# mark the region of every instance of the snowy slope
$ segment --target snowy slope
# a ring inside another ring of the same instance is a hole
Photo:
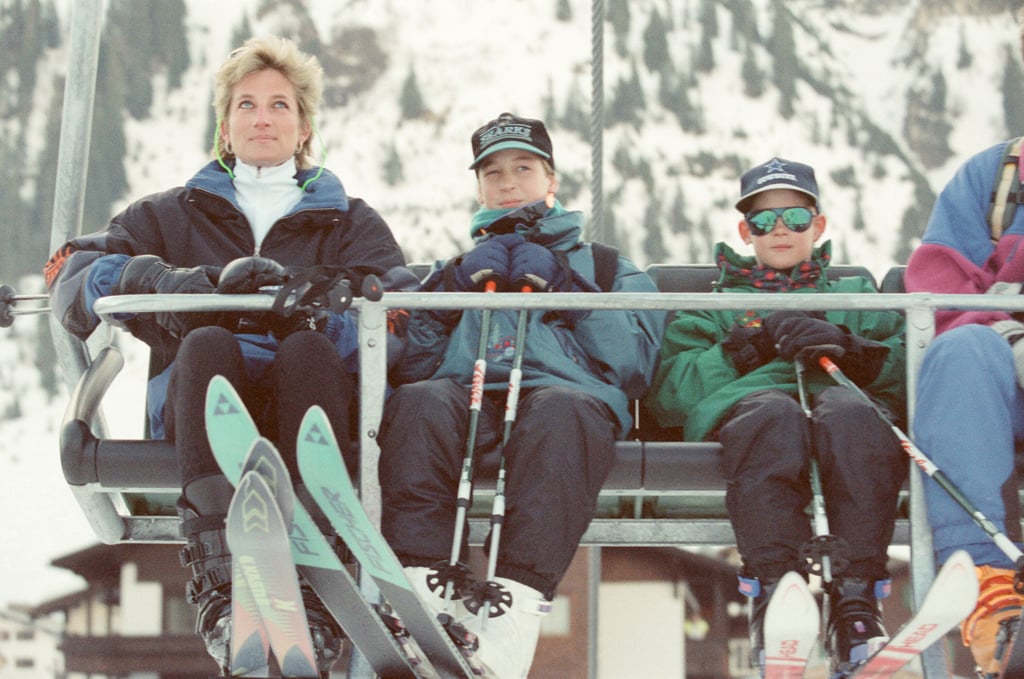
[[[793,34],[807,76],[797,84],[796,114],[786,121],[777,115],[778,92],[770,86],[759,100],[743,95],[742,53],[734,47],[733,18],[725,3],[716,3],[719,33],[711,42],[716,66],[710,73],[695,73],[692,61],[700,40],[699,0],[630,0],[629,58],[617,57],[612,28],[604,29],[604,91],[607,104],[620,78],[630,76],[635,61],[646,96],[640,124],[608,126],[604,140],[605,192],[625,247],[641,266],[649,263],[641,245],[646,230],[641,222],[652,197],[659,197],[664,211],[678,189],[684,192],[688,221],[710,225],[712,238],[663,230],[671,260],[685,261],[709,251],[711,239],[726,239],[739,247],[732,204],[740,169],[777,154],[815,164],[839,261],[865,263],[879,276],[892,264],[902,215],[912,200],[915,176],[937,192],[966,156],[1006,136],[999,89],[1006,50],[1018,52],[1017,32],[1007,13],[956,14],[956,3],[787,1],[784,5],[798,19]],[[376,29],[389,63],[369,92],[322,111],[319,122],[328,165],[340,176],[351,194],[365,198],[387,218],[411,262],[446,256],[467,245],[466,228],[476,201],[470,163],[469,136],[478,125],[506,110],[543,118],[549,97],[560,115],[572,99],[587,109],[591,88],[591,2],[573,0],[571,21],[555,20],[555,0],[510,0],[499,5],[461,0],[416,3],[409,0],[308,0],[307,5],[322,41],[332,42],[343,28],[364,26]],[[63,394],[49,401],[40,395],[29,335],[33,323],[20,319],[15,330],[0,331],[0,414],[18,399],[20,417],[0,419],[0,541],[0,602],[37,602],[78,586],[76,578],[46,566],[50,559],[91,543],[92,536],[62,479],[57,462],[57,430],[65,403]],[[179,89],[169,92],[157,77],[152,118],[128,123],[130,189],[121,202],[183,182],[206,160],[209,141],[204,138],[213,68],[233,46],[227,42],[245,13],[258,34],[280,31],[294,21],[292,3],[270,3],[272,9],[258,14],[259,0],[224,3],[188,0],[193,67]],[[926,68],[942,68],[947,84],[953,156],[937,168],[923,168],[902,137],[907,90],[926,86]],[[682,132],[672,113],[657,103],[658,77],[642,65],[643,33],[654,10],[667,19],[673,68],[696,79],[690,97],[702,107],[706,130],[701,134]],[[552,124],[556,161],[565,183],[581,187],[568,206],[589,211],[590,144],[576,133]],[[141,428],[142,360],[135,349],[105,413],[116,435],[137,436]],[[398,95],[411,68],[431,114],[421,120],[401,120]],[[895,154],[864,154],[865,134],[832,121],[866,120],[896,141]],[[620,148],[649,164],[653,188],[636,175],[621,177],[611,160]],[[393,187],[385,182],[381,164],[393,145],[401,155],[405,180]],[[753,0],[759,32],[771,33],[770,0]],[[956,58],[962,34],[971,50],[971,65],[961,69]],[[762,45],[754,54],[770,81],[771,56]],[[38,124],[29,131],[26,148],[40,148]],[[61,54],[47,56],[47,68],[61,68]],[[867,226],[862,233],[849,228],[859,214]],[[68,17],[70,0],[57,3]],[[50,98],[38,91],[39,108]]]

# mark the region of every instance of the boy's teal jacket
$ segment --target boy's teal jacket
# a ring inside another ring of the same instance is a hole
[[[731,327],[738,322],[742,325],[758,324],[771,311],[705,310],[701,311],[679,311],[667,328],[660,351],[660,361],[651,390],[645,401],[661,426],[682,426],[685,441],[700,441],[710,438],[730,410],[745,396],[760,390],[779,389],[797,396],[794,363],[777,358],[741,377],[721,344],[728,336]],[[890,349],[879,375],[865,390],[883,403],[900,419],[905,411],[905,354],[903,317],[895,311],[867,311],[838,310],[826,312],[826,319],[835,324],[847,326],[853,334],[888,345]],[[778,291],[790,294],[844,293],[877,293],[871,281],[860,276],[829,281],[826,274],[831,245],[828,241],[815,250],[808,273],[800,266],[781,278],[809,287],[780,286]],[[757,274],[766,272],[752,256],[741,256],[723,242],[715,247],[715,259],[722,268],[718,288],[722,293],[771,293],[754,285]],[[836,383],[817,367],[809,366],[805,375],[809,393],[813,394]]]
[[[625,436],[633,423],[628,401],[642,397],[650,384],[666,313],[648,310],[592,311],[570,325],[557,313],[530,311],[525,344],[522,383],[524,389],[542,385],[565,385],[591,394],[605,402],[616,418],[618,436]],[[470,386],[481,330],[481,312],[467,310],[450,334],[427,314],[413,311],[409,319],[406,352],[392,376],[398,384],[426,379],[451,378]],[[517,229],[526,239],[556,251],[565,251],[572,269],[593,284],[595,276],[591,245],[580,240],[584,216],[578,211],[561,211],[544,217],[531,226],[521,225]],[[493,311],[487,349],[486,390],[507,390],[515,342],[517,311]],[[620,254],[612,292],[657,292],[651,278]],[[421,289],[436,292],[444,288],[440,272],[445,262],[438,262]]]

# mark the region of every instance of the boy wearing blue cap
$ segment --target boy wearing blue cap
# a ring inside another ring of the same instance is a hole
[[[898,493],[908,464],[890,428],[853,391],[837,386],[812,364],[816,355],[827,355],[886,408],[897,414],[904,410],[903,320],[896,312],[711,310],[677,312],[663,339],[660,365],[647,401],[662,426],[682,426],[686,441],[717,440],[723,445],[722,469],[727,479],[726,502],[742,559],[741,591],[752,597],[750,632],[752,665],[764,667],[763,620],[768,601],[780,578],[789,571],[804,572],[806,565],[800,550],[812,542],[811,525],[805,511],[812,498],[809,479],[811,455],[817,458],[830,529],[846,546],[827,588],[831,605],[825,641],[834,673],[847,672],[872,654],[887,639],[876,598],[887,576],[887,548],[892,536]],[[742,256],[724,243],[718,243],[713,253],[720,272],[715,291],[799,294],[876,292],[872,283],[861,276],[828,281],[830,242],[814,247],[826,228],[813,169],[802,163],[774,158],[741,176],[739,237],[753,248],[753,256]],[[799,403],[795,361],[807,361],[805,380],[809,413]]]
[[[615,439],[624,437],[632,425],[629,403],[647,391],[665,318],[662,312],[619,310],[531,311],[527,317],[525,340],[517,347],[517,311],[495,309],[486,328],[480,311],[413,311],[409,317],[406,351],[394,374],[399,386],[386,404],[380,435],[380,476],[383,498],[382,529],[423,599],[439,613],[443,606],[441,574],[453,550],[458,484],[469,427],[474,364],[482,338],[486,345],[486,378],[479,404],[475,441],[476,456],[498,449],[503,452],[507,473],[505,516],[497,550],[494,590],[501,590],[502,604],[483,629],[475,615],[465,625],[480,636],[479,660],[498,678],[521,679],[527,676],[539,636],[540,623],[592,517],[600,489],[613,462]],[[474,248],[446,262],[439,262],[421,287],[427,291],[531,290],[536,293],[598,291],[605,277],[595,259],[597,247],[582,241],[583,214],[565,209],[555,197],[558,182],[550,137],[543,122],[506,113],[480,127],[470,138],[480,207],[470,222]],[[656,292],[652,279],[626,258],[613,254],[606,267],[611,291]],[[521,394],[509,436],[502,449],[503,419],[516,350],[522,352]]]

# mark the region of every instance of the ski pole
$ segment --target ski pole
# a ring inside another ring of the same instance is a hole
[[[482,404],[487,365],[486,355],[492,310],[485,306],[481,314],[481,328],[476,359],[474,363],[470,395],[468,432],[457,492],[456,517],[451,552],[446,572],[441,575],[444,582],[444,610],[448,611],[455,589],[456,575],[459,569],[459,557],[461,551],[465,519],[472,502],[473,459],[480,414]],[[497,280],[487,280],[484,291],[491,294],[497,290]]]
[[[504,424],[495,493],[490,520],[491,532],[486,579],[478,589],[472,603],[467,603],[467,609],[480,615],[482,628],[486,627],[486,620],[497,608],[493,604],[501,599],[500,589],[494,583],[502,526],[505,514],[505,486],[506,472],[504,451],[511,434],[511,430],[516,418],[520,392],[528,313],[526,309],[520,309],[518,313],[513,361],[509,376],[509,385],[503,424]],[[531,285],[523,285],[521,292],[526,293],[534,291]],[[473,610],[477,604],[481,605],[479,611]]]
[[[828,516],[825,512],[825,499],[821,489],[821,472],[818,466],[818,458],[813,449],[814,445],[813,433],[810,441],[812,449],[810,459],[811,501],[811,513],[813,517],[814,532],[813,545],[820,547],[819,542],[831,542],[835,540],[828,528]],[[807,418],[808,427],[814,426],[810,408],[807,404],[807,388],[804,383],[804,360],[798,355],[792,364],[797,371],[797,391],[800,396],[800,407]],[[812,569],[816,561],[821,563],[821,581],[829,584],[833,578],[833,563],[831,563],[831,556],[826,548],[821,548],[817,558],[807,557]]]
[[[870,405],[878,416],[888,425],[898,438],[903,449],[917,466],[953,498],[971,517],[974,521],[1016,565],[1018,569],[1018,579],[1020,579],[1020,572],[1024,567],[1024,554],[1011,539],[998,529],[996,525],[981,512],[959,488],[950,480],[946,474],[919,449],[904,432],[893,423],[882,410],[860,387],[844,374],[834,362],[826,356],[819,357],[819,365],[839,384],[850,389]]]

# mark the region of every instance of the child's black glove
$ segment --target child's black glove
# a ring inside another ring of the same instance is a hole
[[[740,375],[744,375],[772,360],[777,355],[773,344],[763,327],[734,325],[730,329],[728,337],[721,342],[722,349],[732,360]]]

